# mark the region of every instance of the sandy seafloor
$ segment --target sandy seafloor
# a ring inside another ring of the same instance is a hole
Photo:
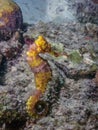
[[[98,126],[98,89],[97,85],[94,81],[95,75],[97,68],[97,58],[93,58],[92,59],[92,54],[97,57],[98,47],[97,40],[97,36],[95,32],[97,25],[91,24],[81,24],[76,22],[59,24],[59,25],[55,24],[51,22],[46,24],[40,21],[37,25],[30,26],[24,34],[24,36],[27,35],[31,37],[37,38],[38,35],[42,35],[49,41],[55,50],[56,48],[58,52],[66,52],[71,55],[71,58],[67,60],[66,57],[52,58],[58,62],[62,65],[67,66],[71,73],[71,75],[76,75],[71,77],[67,77],[62,68],[59,69],[54,63],[51,63],[51,56],[45,57],[50,63],[51,68],[53,72],[52,80],[45,93],[42,99],[51,100],[52,104],[50,112],[45,116],[38,120],[33,119],[35,118],[30,118],[26,112],[26,102],[28,98],[32,93],[35,88],[34,76],[26,60],[26,52],[28,48],[28,45],[24,44],[21,51],[16,58],[7,61],[3,69],[3,74],[1,75],[0,90],[1,97],[0,100],[0,113],[1,129],[5,130],[9,129],[16,130],[14,129],[31,130],[97,130]],[[82,58],[79,57],[81,53]],[[22,123],[23,127],[21,128]]]

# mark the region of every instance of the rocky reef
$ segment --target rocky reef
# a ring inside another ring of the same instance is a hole
[[[35,91],[35,87],[34,76],[27,62],[26,58],[26,54],[29,45],[25,44],[23,46],[21,53],[15,58],[6,62],[1,61],[0,72],[0,126],[3,130],[10,129],[15,129],[15,126],[19,124],[19,128],[16,129],[29,130],[65,130],[63,129],[70,130],[97,130],[98,124],[98,82],[98,71],[97,73],[98,65],[98,47],[97,42],[98,40],[97,35],[97,31],[98,26],[94,24],[81,24],[76,22],[74,23],[65,23],[58,25],[53,23],[49,23],[45,24],[46,23],[39,22],[39,24],[28,27],[28,32],[24,33],[24,37],[28,36],[32,38],[36,38],[40,35],[43,35],[51,45],[53,50],[54,50],[61,54],[60,56],[55,58],[54,56],[47,54],[39,54],[42,58],[47,60],[52,70],[52,80],[48,83],[47,88],[41,99],[45,101],[49,104],[48,106],[49,110],[46,116],[39,119],[32,118],[27,114],[26,109],[26,102],[30,95]],[[22,128],[20,128],[21,124]]]

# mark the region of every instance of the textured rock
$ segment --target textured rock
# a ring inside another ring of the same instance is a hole
[[[46,117],[36,120],[33,118],[30,119],[27,114],[25,108],[25,103],[30,95],[31,95],[35,89],[34,76],[29,67],[27,63],[26,58],[27,45],[23,45],[23,50],[20,56],[15,59],[6,63],[7,67],[5,70],[5,74],[1,77],[4,79],[0,87],[0,97],[1,95],[0,102],[0,123],[12,123],[16,120],[20,121],[27,120],[24,130],[46,130],[51,129],[62,130],[66,129],[67,130],[85,130],[83,129],[92,130],[97,130],[98,122],[98,88],[94,82],[93,78],[96,77],[95,73],[98,66],[96,63],[96,59],[97,53],[93,51],[92,46],[96,39],[89,34],[89,32],[85,32],[85,23],[84,25],[77,23],[65,23],[59,26],[52,23],[45,24],[41,23],[37,24],[37,25],[30,27],[24,35],[28,35],[28,36],[36,38],[40,34],[44,35],[51,44],[54,50],[56,50],[61,54],[65,53],[70,54],[74,50],[78,50],[78,54],[81,54],[82,58],[78,58],[80,62],[73,62],[74,60],[77,61],[75,56],[75,52],[73,56],[75,58],[72,60],[66,56],[60,56],[59,58],[55,58],[50,55],[41,55],[42,57],[47,59],[52,69],[53,75],[51,82],[50,81],[48,85],[45,94],[40,98],[48,103],[49,103],[49,112]],[[85,63],[83,58],[87,58]],[[68,69],[68,73],[67,74],[66,65]],[[60,67],[55,63],[59,63]],[[63,70],[63,66],[65,70],[65,74]],[[93,55],[96,58],[92,58]],[[92,66],[92,72],[90,70]],[[81,72],[82,69],[82,74]]]
[[[0,44],[0,52],[6,59],[7,60],[14,58],[16,55],[17,57],[17,55],[21,50],[23,43],[22,45],[23,41],[22,36],[18,31],[16,32],[15,33],[11,39],[10,37],[10,40],[5,41],[1,41]]]
[[[73,12],[79,22],[86,23],[88,22],[95,23],[97,24],[98,20],[98,5],[96,1],[97,0],[81,0],[83,1],[77,0],[71,0],[69,3],[69,7],[72,11],[73,8]]]
[[[29,97],[24,94],[28,94],[29,96],[28,92],[30,87],[32,87],[30,84],[31,82],[31,75],[33,79],[33,77],[32,73],[30,71],[28,66],[25,61],[25,57],[21,57],[21,58],[16,59],[18,60],[9,61],[7,65],[8,66],[7,73],[1,78],[4,78],[3,83],[4,84],[0,86],[0,97],[1,95],[0,104],[0,123],[5,123],[3,122],[9,123],[13,121],[14,120],[26,120],[27,115],[25,109],[25,102],[27,99]],[[25,88],[30,85],[27,90]],[[4,69],[5,71],[7,70],[5,69]],[[27,76],[29,75],[30,77]],[[1,81],[0,83],[1,85]],[[4,85],[5,84],[7,85]]]

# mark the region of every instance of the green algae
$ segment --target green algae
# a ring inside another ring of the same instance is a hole
[[[82,57],[78,51],[74,51],[69,54],[69,58],[73,63],[77,63],[77,64],[81,63],[82,59]]]

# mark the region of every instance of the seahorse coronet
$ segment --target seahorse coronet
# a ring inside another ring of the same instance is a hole
[[[48,44],[46,40],[43,36],[39,36],[38,39],[35,40],[35,43],[38,47],[38,49],[45,50],[48,46]]]

